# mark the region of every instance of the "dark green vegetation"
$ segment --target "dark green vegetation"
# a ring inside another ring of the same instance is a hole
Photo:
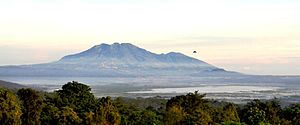
[[[174,97],[168,100],[157,97],[151,98],[142,98],[130,99],[121,97],[113,99],[109,97],[95,98],[89,86],[76,82],[69,82],[63,86],[61,90],[50,93],[41,92],[31,89],[20,89],[15,93],[6,89],[0,88],[0,123],[7,125],[94,125],[176,125],[259,125],[257,124],[266,125],[270,124],[275,125],[300,125],[300,103],[282,108],[278,100],[276,99],[266,101],[254,100],[244,105],[238,105],[226,102],[221,102],[205,99],[205,95],[198,94],[198,92],[188,94]]]

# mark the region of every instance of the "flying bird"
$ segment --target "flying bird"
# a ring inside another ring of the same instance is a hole
[[[193,53],[197,53],[197,51],[193,51]]]

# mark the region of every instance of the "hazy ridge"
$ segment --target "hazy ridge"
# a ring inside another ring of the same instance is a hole
[[[59,60],[51,63],[39,64],[31,65],[9,66],[4,66],[0,67],[0,75],[3,76],[62,76],[60,77],[69,76],[101,77],[118,77],[151,76],[155,75],[160,76],[160,75],[167,76],[218,76],[237,75],[241,74],[234,72],[229,72],[225,70],[209,64],[205,62],[185,55],[180,53],[172,52],[165,54],[156,54],[128,43],[115,43],[111,45],[107,44],[96,45],[85,51],[75,54],[65,56]]]

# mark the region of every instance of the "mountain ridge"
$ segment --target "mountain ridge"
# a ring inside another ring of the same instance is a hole
[[[134,45],[129,43],[115,43],[110,45],[108,44],[104,44],[96,45],[84,51],[62,57],[60,60],[50,63],[39,64],[29,65],[24,65],[12,67],[6,66],[8,67],[2,66],[0,68],[0,75],[21,75],[19,76],[27,75],[38,76],[42,75],[49,76],[57,75],[66,76],[64,75],[71,76],[136,76],[159,75],[179,75],[212,74],[216,72],[223,74],[230,74],[226,70],[216,67],[205,62],[201,60],[193,58],[177,52],[170,52],[166,54],[156,54]]]
[[[6,81],[0,80],[0,87],[6,88],[9,89],[15,90],[23,88],[27,88],[29,87],[19,84]]]
[[[163,60],[164,58],[179,57],[184,57],[187,59],[196,61],[196,60],[202,63],[204,63],[203,61],[193,58],[184,55],[184,54],[177,52],[170,52],[166,54],[156,54],[146,50],[133,45],[129,43],[124,43],[118,44],[120,43],[115,43],[111,45],[107,44],[102,44],[94,46],[91,48],[85,51],[78,53],[70,55],[65,56],[59,61],[62,61],[74,58],[77,58],[90,57],[88,58],[95,57],[99,59],[100,59],[104,57],[115,58],[125,58],[129,59],[130,58],[134,58],[136,62],[137,61],[152,61],[148,59],[158,59],[155,61],[166,61],[168,60]]]

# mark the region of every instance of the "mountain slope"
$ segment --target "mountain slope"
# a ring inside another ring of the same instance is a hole
[[[28,87],[15,83],[13,83],[5,81],[0,80],[0,87],[1,87],[9,89],[17,89],[24,88],[28,88]]]
[[[93,63],[108,62],[110,63],[114,61],[120,61],[116,63],[119,63],[133,64],[136,63],[156,63],[181,64],[179,63],[184,64],[184,63],[191,64],[200,64],[210,65],[204,62],[184,55],[179,53],[175,53],[173,52],[166,54],[155,54],[146,50],[133,45],[128,43],[124,43],[120,44],[119,43],[115,43],[111,45],[105,44],[98,45],[80,53],[66,56],[62,58],[59,62],[70,62],[75,63],[73,62],[82,63],[91,63],[90,60],[91,61],[97,61],[95,62],[91,62]]]
[[[156,54],[128,43],[115,43],[111,45],[105,44],[97,45],[85,51],[76,54],[68,55],[57,61],[52,63],[40,64],[33,65],[11,66],[0,67],[0,75],[12,76],[135,76],[158,75],[192,75],[211,74],[209,75],[218,74],[225,74],[229,72],[211,65],[203,61],[193,58],[192,58],[180,53],[171,52],[166,54]]]

